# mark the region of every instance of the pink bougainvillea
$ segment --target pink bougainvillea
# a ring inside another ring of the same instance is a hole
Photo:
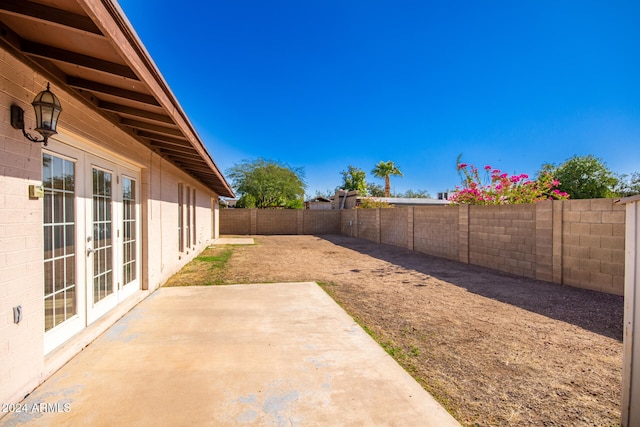
[[[514,175],[509,175],[488,165],[484,167],[488,177],[484,184],[480,178],[478,169],[472,165],[460,163],[458,169],[463,182],[463,187],[457,187],[455,193],[448,199],[454,204],[492,205],[497,204],[514,204],[533,203],[544,200],[564,200],[569,198],[569,194],[559,191],[556,187],[561,183],[549,174],[543,174],[534,181],[529,179],[528,175],[524,174]]]

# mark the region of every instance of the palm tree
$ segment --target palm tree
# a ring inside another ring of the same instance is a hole
[[[403,176],[402,172],[398,169],[393,161],[389,161],[385,162],[381,161],[374,166],[376,167],[372,170],[372,174],[377,177],[385,179],[385,190],[384,188],[385,197],[390,197],[390,175]]]

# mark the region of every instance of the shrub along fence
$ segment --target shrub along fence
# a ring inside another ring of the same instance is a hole
[[[481,266],[516,275],[620,295],[624,292],[625,206],[613,205],[613,199],[591,199],[585,200],[548,201],[524,205],[476,206],[463,205],[449,206],[401,207],[389,209],[307,210],[220,209],[220,233],[225,234],[341,234],[405,248],[427,254]]]

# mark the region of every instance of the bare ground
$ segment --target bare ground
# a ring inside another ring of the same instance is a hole
[[[477,426],[595,426],[620,425],[622,347],[623,297],[515,277],[398,248],[343,236],[256,236],[256,246],[236,247],[218,283],[251,283],[293,281],[316,281],[359,322],[435,397],[463,424]]]

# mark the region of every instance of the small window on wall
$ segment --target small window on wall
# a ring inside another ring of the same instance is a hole
[[[195,246],[197,243],[196,221],[196,190],[194,187],[192,194],[192,235],[193,245]]]
[[[184,236],[183,232],[184,226],[184,217],[183,213],[184,197],[184,189],[183,184],[179,183],[178,186],[178,238],[179,252],[184,252]]]
[[[123,226],[124,230],[123,237],[123,282],[125,285],[135,280],[137,271],[136,264],[136,247],[138,238],[136,231],[137,227],[136,206],[136,180],[123,176],[122,181],[122,196],[123,218]]]
[[[190,198],[191,192],[189,185],[186,188],[186,231],[186,247],[189,248],[191,247],[191,202]]]

